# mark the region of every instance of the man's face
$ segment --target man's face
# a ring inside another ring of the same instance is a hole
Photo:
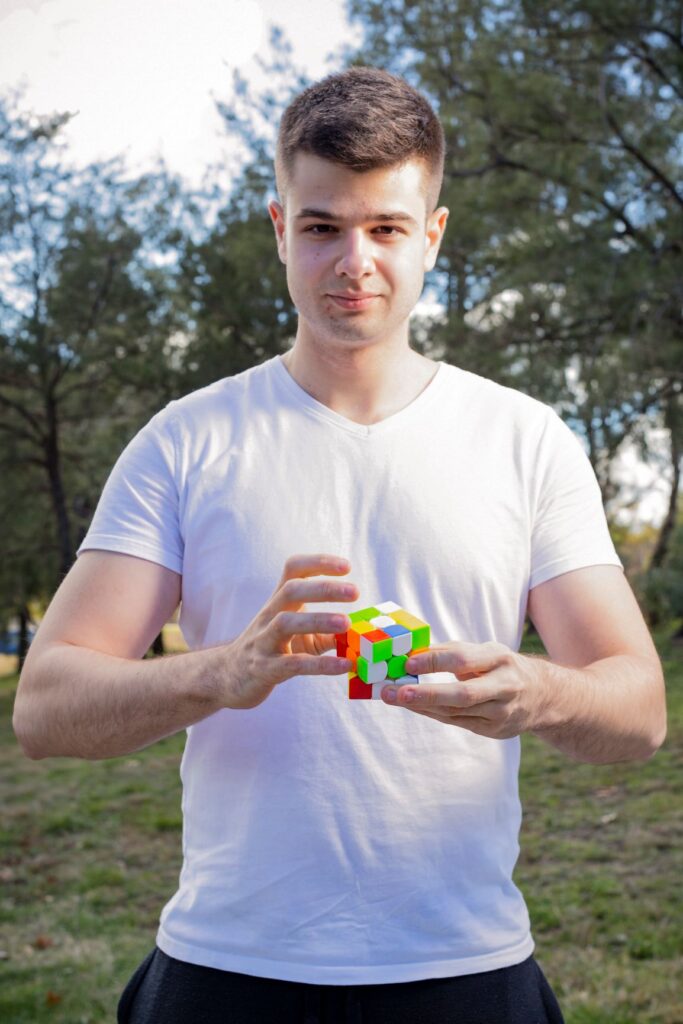
[[[271,203],[269,210],[275,226],[280,258],[286,265],[289,291],[299,314],[299,328],[313,341],[335,342],[353,348],[400,335],[407,337],[409,316],[420,296],[425,272],[433,267],[448,214],[444,207],[427,216],[423,163],[415,161],[399,166],[359,173],[317,156],[299,153],[287,186],[284,211],[280,203]]]

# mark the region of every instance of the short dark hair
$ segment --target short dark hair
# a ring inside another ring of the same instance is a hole
[[[277,144],[275,166],[278,189],[283,199],[297,152],[309,153],[343,165],[358,172],[399,165],[413,159],[423,160],[427,171],[427,198],[432,210],[436,206],[443,176],[445,143],[442,125],[427,99],[401,77],[375,67],[355,66],[340,73],[333,74],[308,87],[289,104],[281,120]]]

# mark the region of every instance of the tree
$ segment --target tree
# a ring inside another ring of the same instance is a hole
[[[11,439],[3,451],[2,466],[4,485],[0,490],[0,519],[3,531],[3,556],[0,562],[0,631],[11,617],[19,622],[18,651],[18,664],[22,667],[29,643],[28,629],[31,618],[31,607],[36,600],[45,600],[51,592],[58,569],[58,553],[50,520],[45,517],[39,475],[31,468],[26,472],[17,472],[13,457],[14,444]]]
[[[261,63],[269,84],[263,91],[254,91],[237,71],[233,77],[232,100],[217,103],[228,132],[243,145],[244,163],[241,173],[231,182],[228,196],[219,187],[213,197],[214,212],[209,230],[189,231],[180,262],[180,289],[183,299],[186,346],[182,359],[185,387],[197,387],[232,373],[236,373],[285,350],[296,332],[296,316],[287,288],[285,270],[278,257],[273,230],[267,211],[268,198],[275,194],[273,161],[275,141],[274,127],[291,96],[308,82],[291,63],[291,49],[279,29],[272,29],[270,59]],[[202,221],[206,219],[206,203],[197,213]]]
[[[678,639],[683,638],[683,504],[679,501],[678,515],[672,526],[667,545],[666,558],[657,557],[652,559],[646,572],[640,574],[638,583],[650,624],[656,626],[673,621],[675,625],[674,636]]]
[[[444,200],[451,209],[451,222],[434,279],[446,311],[430,335],[445,357],[552,402],[584,437],[606,500],[614,495],[609,469],[619,447],[642,428],[643,417],[664,419],[664,410],[679,408],[683,386],[682,305],[683,193],[680,176],[680,136],[683,129],[680,7],[665,0],[511,0],[503,4],[494,0],[350,0],[349,11],[365,30],[357,62],[376,63],[403,74],[432,96],[444,122],[448,148]]]
[[[1,465],[16,502],[41,502],[47,497],[54,529],[59,575],[69,570],[78,540],[88,521],[105,472],[122,442],[167,389],[166,345],[176,323],[168,274],[158,261],[168,240],[167,214],[176,192],[162,174],[127,182],[117,161],[80,170],[68,166],[59,144],[59,132],[69,115],[45,119],[21,114],[7,101],[0,105],[0,290],[0,433],[5,444]]]
[[[287,290],[284,269],[277,256],[273,231],[267,216],[264,197],[261,209],[244,212],[232,201],[219,213],[216,224],[204,240],[187,245],[181,262],[187,310],[187,331],[191,339],[185,358],[185,383],[191,387],[201,386],[229,374],[238,372],[284,350],[296,330],[295,315]]]

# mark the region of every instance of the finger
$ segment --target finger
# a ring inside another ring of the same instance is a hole
[[[358,587],[353,583],[318,577],[309,579],[293,578],[282,583],[269,602],[268,606],[272,613],[283,610],[294,610],[306,603],[317,602],[351,602],[357,600],[359,593]]]
[[[461,679],[472,678],[508,663],[511,659],[512,653],[508,648],[498,644],[473,644],[457,642],[428,649],[410,656],[405,669],[412,674],[427,674],[433,672],[451,672]]]
[[[327,554],[305,554],[292,556],[286,561],[278,587],[287,580],[297,577],[307,577],[319,575],[335,576],[348,574],[351,568],[349,560],[340,557]]]
[[[336,634],[326,634],[310,633],[301,635],[293,634],[291,642],[291,648],[294,653],[303,653],[319,655],[336,648]]]
[[[408,673],[417,675],[435,672],[452,672],[459,679],[471,678],[510,663],[512,656],[511,650],[503,645],[494,643],[474,644],[458,642],[431,648],[411,656],[405,666]]]
[[[417,685],[389,686],[382,691],[382,696],[385,702],[416,708],[440,709],[441,713],[464,713],[473,708],[475,714],[481,714],[481,707],[501,702],[501,687],[491,680],[487,679],[469,684],[458,683],[431,685],[427,683],[421,683]]]
[[[281,665],[285,678],[300,675],[339,675],[348,673],[353,665],[349,659],[332,656],[315,656],[300,654],[282,657]]]
[[[347,616],[336,613],[312,612],[296,612],[282,611],[275,616],[269,626],[269,631],[276,641],[288,641],[295,635],[312,633],[335,634],[342,632],[349,628],[351,622]]]

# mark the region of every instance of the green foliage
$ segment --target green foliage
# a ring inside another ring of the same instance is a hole
[[[1,601],[6,607],[21,595],[35,597],[54,590],[61,574],[70,567],[76,546],[92,513],[105,474],[124,441],[168,390],[170,372],[165,363],[165,345],[174,325],[174,310],[170,298],[172,275],[157,265],[164,248],[174,187],[162,174],[128,182],[118,162],[77,170],[69,166],[59,145],[59,132],[66,118],[40,119],[21,114],[7,103],[0,104],[0,267],[0,434],[3,440],[0,470],[15,483],[4,498],[5,542],[13,556],[0,572]]]
[[[680,402],[682,380],[682,282],[683,194],[680,177],[680,140],[683,127],[680,23],[674,5],[656,0],[564,0],[552,3],[527,0],[447,0],[437,4],[408,0],[350,0],[349,11],[362,26],[365,40],[356,59],[399,71],[432,96],[446,127],[448,154],[442,200],[452,213],[435,280],[446,308],[446,317],[431,330],[445,357],[553,403],[585,440],[606,499],[614,494],[609,468],[620,445],[657,417],[668,398]]]
[[[216,224],[200,242],[188,241],[181,259],[180,287],[185,302],[187,335],[191,340],[184,357],[184,382],[190,389],[243,370],[283,350],[296,331],[296,318],[287,290],[284,268],[278,259],[272,226],[265,212],[265,196],[261,196],[260,209],[245,209],[241,203],[231,202],[218,213]]]
[[[293,94],[309,84],[304,74],[292,65],[291,48],[278,28],[272,30],[270,60],[261,62],[268,83],[263,90],[253,90],[237,71],[233,77],[231,102],[221,101],[217,105],[229,134],[240,141],[247,156],[242,172],[231,184],[229,196],[218,193],[218,208],[208,229],[188,234],[182,247],[178,294],[183,314],[188,345],[183,357],[184,383],[189,389],[206,384],[226,375],[236,373],[285,350],[296,333],[296,314],[287,289],[285,269],[278,258],[273,229],[266,209],[268,200],[276,195],[273,163],[276,129],[281,114]]]
[[[446,239],[428,287],[443,306],[444,315],[412,321],[414,346],[515,387],[554,405],[585,440],[606,500],[619,501],[610,469],[623,442],[636,441],[646,459],[652,425],[662,425],[671,437],[672,468],[683,450],[681,310],[682,305],[680,140],[683,126],[679,23],[665,0],[564,0],[560,3],[484,0],[351,0],[348,9],[364,30],[361,51],[348,59],[397,69],[431,96],[445,124],[448,149],[443,201],[451,210]],[[276,124],[291,95],[307,84],[281,31],[273,29],[263,91],[254,90],[236,74],[230,99],[218,104],[228,130],[241,142],[246,161],[240,174],[202,194],[191,194],[163,170],[131,179],[119,160],[78,170],[70,166],[59,135],[69,114],[42,118],[20,113],[20,99],[0,101],[0,472],[13,483],[1,501],[8,556],[0,567],[0,614],[50,593],[72,559],[109,468],[126,440],[167,400],[283,351],[296,333],[296,319],[265,207],[274,192],[273,157]],[[670,584],[651,574],[662,609],[679,607]],[[672,531],[670,518],[654,551],[662,573]]]
[[[673,620],[678,623],[679,633],[683,633],[683,515],[679,515],[678,523],[673,533],[667,556],[662,565],[651,568],[639,578],[638,583],[644,606],[651,622],[657,624]]]
[[[163,170],[131,180],[118,160],[77,170],[69,165],[59,135],[68,115],[46,119],[20,113],[19,99],[0,101],[0,216],[0,470],[14,485],[3,492],[2,510],[6,557],[0,567],[0,616],[8,617],[32,599],[47,600],[73,561],[74,552],[87,527],[108,470],[128,438],[166,401],[281,351],[295,332],[295,318],[265,207],[273,166],[255,157],[264,147],[255,137],[252,159],[228,195],[191,195]],[[245,89],[239,89],[245,111],[254,107]]]

